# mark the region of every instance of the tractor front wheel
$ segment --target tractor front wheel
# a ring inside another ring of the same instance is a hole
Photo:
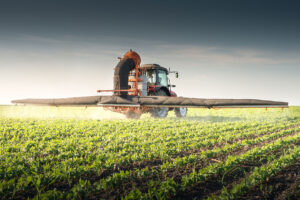
[[[187,108],[183,107],[178,107],[180,108],[175,108],[175,115],[178,117],[185,117],[187,113]]]
[[[161,108],[153,108],[153,110],[151,112],[151,116],[155,118],[163,118],[167,117],[168,113],[168,112],[167,108],[163,107]]]

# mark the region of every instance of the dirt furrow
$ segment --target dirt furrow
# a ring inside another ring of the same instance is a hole
[[[280,171],[279,173],[274,176],[270,177],[267,181],[260,184],[250,189],[246,194],[239,198],[239,200],[254,200],[263,199],[274,200],[272,199],[278,200],[282,200],[286,199],[295,200],[300,199],[300,158],[299,158],[296,163],[289,166]]]
[[[148,187],[147,182],[153,179],[163,181],[169,178],[173,178],[175,182],[180,183],[182,176],[186,175],[193,172],[193,170],[197,171],[202,168],[206,167],[214,162],[218,162],[225,161],[229,155],[239,155],[244,153],[248,151],[253,148],[260,147],[264,146],[267,143],[271,143],[279,138],[273,138],[275,139],[265,141],[254,145],[249,145],[242,149],[238,149],[233,152],[228,152],[209,159],[210,160],[203,160],[197,161],[197,164],[180,167],[174,169],[170,169],[163,173],[159,168],[154,168],[159,172],[155,177],[151,176],[141,179],[135,179],[127,182],[122,185],[122,188],[117,188],[119,190],[111,189],[104,191],[100,191],[89,198],[92,199],[107,198],[112,197],[116,200],[122,196],[126,196],[132,189],[137,188],[142,192],[147,192]],[[296,134],[300,132],[294,132],[281,138],[283,139]],[[211,180],[211,184],[215,183],[215,179],[208,179]],[[140,184],[136,184],[137,181]]]
[[[267,156],[274,155],[276,159],[280,157],[285,149],[289,148],[291,146],[285,146],[277,150],[264,155],[258,160],[250,160],[237,165],[225,173],[223,174],[216,174],[205,181],[198,183],[192,187],[188,190],[183,192],[179,192],[175,198],[178,199],[204,199],[213,194],[217,196],[219,195],[223,188],[226,187],[228,191],[235,185],[237,184],[250,174],[255,167],[260,167],[268,162]]]

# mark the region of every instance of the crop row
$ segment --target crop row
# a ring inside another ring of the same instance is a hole
[[[34,173],[30,174],[26,173],[22,176],[19,177],[17,181],[13,179],[5,183],[8,184],[14,185],[14,189],[13,194],[17,191],[23,190],[27,190],[31,189],[32,191],[32,183],[36,182],[40,183],[38,185],[45,189],[46,189],[47,185],[55,184],[56,185],[55,183],[60,182],[68,182],[72,176],[79,176],[79,177],[83,174],[88,174],[86,173],[88,169],[91,169],[86,166],[84,166],[78,169],[76,166],[73,169],[75,169],[75,172],[81,171],[77,174],[72,171],[72,169],[68,168],[62,168],[66,170],[64,171],[52,171],[49,164],[48,166],[47,164],[42,166],[43,168],[43,174],[45,174],[41,177],[36,177]],[[32,165],[25,165],[24,168],[30,169],[29,173],[33,171],[32,168],[36,166]],[[217,148],[216,150],[208,151],[207,153],[209,156],[209,152],[211,154],[216,153]],[[9,171],[10,170],[6,168],[6,176],[13,173]],[[35,169],[36,172],[35,173],[39,173],[39,169]],[[94,169],[89,172],[93,172],[97,169]],[[40,165],[41,161],[36,163]],[[241,137],[241,134],[236,134]],[[222,142],[225,140],[223,140],[218,139]],[[214,144],[214,141],[212,141],[211,144]],[[202,144],[202,146],[206,146],[203,143]],[[260,133],[264,133],[263,131]],[[1,185],[5,185],[4,183]],[[276,129],[276,127],[273,128]],[[78,165],[80,164],[79,162]],[[102,169],[101,167],[100,170]],[[5,187],[8,188],[10,187]]]
[[[212,196],[208,198],[208,200],[215,199],[235,199],[241,196],[247,192],[250,188],[262,182],[267,180],[270,177],[275,175],[287,166],[289,166],[296,162],[297,162],[297,160],[300,156],[300,147],[298,146],[291,151],[285,152],[285,154],[280,157],[280,158],[266,164],[258,168],[255,168],[251,174],[232,187],[230,191],[227,190],[227,188],[224,188],[219,196]]]
[[[204,197],[220,198],[229,194],[235,186],[233,182],[240,184],[253,174],[255,166],[259,168],[278,159],[284,152],[294,153],[295,146],[299,145],[300,118],[293,113],[295,109],[284,112],[273,109],[267,112],[256,110],[250,115],[242,110],[232,111],[220,111],[224,116],[215,116],[201,112],[199,117],[193,117],[179,120],[171,118],[164,120],[149,119],[135,120],[112,120],[108,121],[84,120],[50,120],[0,119],[0,199],[93,199],[122,198],[126,199],[145,198],[167,198],[196,197],[200,194]],[[217,123],[204,122],[211,119]],[[263,116],[257,116],[258,111]],[[200,189],[206,186],[205,191]],[[229,120],[240,120],[233,122]],[[215,184],[213,189],[211,183]],[[240,121],[242,117],[245,121]]]
[[[276,132],[272,134],[263,136],[262,138],[258,138],[250,140],[246,140],[239,145],[233,144],[227,146],[227,148],[222,149],[222,148],[218,151],[214,149],[206,151],[200,154],[192,155],[195,157],[190,156],[189,158],[183,157],[181,162],[177,160],[167,167],[165,163],[159,167],[164,170],[162,172],[172,168],[176,168],[188,165],[192,165],[200,160],[204,160],[209,161],[209,158],[216,156],[219,154],[224,154],[232,152],[236,148],[241,148],[248,145],[253,145],[276,138],[284,136],[300,130],[300,128],[298,128],[294,130],[287,130]],[[93,193],[97,193],[97,190],[100,191],[112,189],[116,187],[121,187],[122,184],[129,181],[133,179],[140,179],[145,180],[149,177],[158,177],[158,171],[151,168],[151,170],[147,167],[139,170],[127,171],[122,171],[118,173],[114,173],[113,175],[94,183],[92,188],[97,188],[93,189]],[[90,189],[87,189],[91,186],[88,180],[80,180],[78,184],[74,185],[68,194],[70,198],[70,195],[78,195],[77,192],[73,191],[82,191],[78,193],[86,195]],[[294,139],[300,138],[298,135],[291,137]],[[287,140],[291,142],[295,140]],[[288,136],[287,139],[291,139]],[[255,148],[259,150],[259,147]],[[164,181],[169,182],[170,180]],[[277,142],[281,140],[280,138]],[[161,184],[164,185],[164,182]],[[285,138],[283,142],[286,140]]]
[[[85,147],[88,146],[94,146],[95,144],[85,140],[78,142],[80,141],[74,139],[74,141],[69,145],[65,143],[65,148],[57,145],[56,140],[52,141],[54,143],[52,148],[47,152],[47,148],[42,149],[33,147],[38,143],[40,146],[44,147],[43,143],[31,141],[29,143],[25,143],[23,151],[19,150],[19,151],[13,146],[7,147],[7,149],[3,149],[3,157],[1,157],[7,165],[2,166],[2,169],[5,169],[6,178],[10,174],[18,174],[18,170],[22,172],[22,163],[27,170],[31,163],[27,161],[38,161],[45,169],[44,171],[53,166],[59,164],[64,166],[67,165],[85,164],[85,170],[100,168],[112,168],[119,163],[125,165],[129,162],[135,162],[152,158],[154,153],[153,149],[144,152],[144,154],[139,151],[141,149],[136,149],[133,143],[131,147],[130,145],[131,151],[140,152],[135,159],[131,157],[130,158],[123,156],[122,152],[119,154],[115,152],[110,154],[106,151],[104,149],[96,150],[92,153],[90,150],[91,147]],[[214,140],[209,138],[205,140],[201,137],[202,141],[194,141],[194,145],[189,146],[188,149],[210,146],[220,143],[230,141],[241,136],[245,137],[252,134],[249,129],[250,134],[236,134],[233,132],[220,134],[220,136],[225,136]],[[163,151],[163,149],[159,149],[159,155],[172,155],[172,152],[168,151]],[[9,171],[16,169],[15,164],[15,159],[21,164],[17,166],[17,172]],[[176,152],[182,151],[179,145],[173,145],[177,147]],[[165,142],[164,141],[165,149],[172,144]],[[209,137],[213,134],[214,139],[219,132],[206,136]],[[89,155],[81,152],[88,152],[91,154]],[[150,153],[150,156],[144,155]],[[96,146],[93,148],[98,149],[98,147]],[[273,127],[274,131],[277,127]],[[176,138],[180,143],[180,139]],[[131,155],[129,151],[125,151]],[[105,164],[102,160],[106,160]],[[43,163],[47,163],[44,167]],[[13,164],[13,166],[9,166],[9,164]],[[68,169],[69,173],[72,169]],[[18,149],[21,145],[18,144]],[[72,143],[76,141],[76,144]],[[74,146],[70,145],[74,144]]]
[[[162,199],[166,199],[176,195],[177,191],[184,191],[191,187],[197,183],[202,182],[213,176],[215,174],[223,174],[237,165],[242,164],[250,160],[257,160],[262,157],[265,157],[268,152],[272,152],[283,147],[297,142],[300,138],[300,134],[292,136],[283,139],[278,139],[276,142],[268,144],[262,147],[258,147],[250,150],[243,154],[236,156],[232,156],[228,157],[224,163],[222,162],[213,164],[201,169],[198,171],[194,171],[188,175],[184,175],[179,183],[177,183],[171,178],[161,182],[157,180],[157,183],[152,183],[148,185],[148,188],[145,193],[143,193],[137,189],[130,192],[124,199],[151,199],[155,198]],[[269,154],[268,159],[273,158]]]

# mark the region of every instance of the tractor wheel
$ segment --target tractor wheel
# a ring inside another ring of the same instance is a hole
[[[175,108],[175,115],[178,117],[185,117],[187,113],[187,108],[183,107],[178,107],[180,108]]]
[[[157,108],[153,108],[150,113],[151,113],[151,116],[155,118],[163,118],[167,117],[168,113],[168,108],[164,107],[155,107]],[[166,92],[162,90],[158,90],[158,91],[152,94],[151,96],[168,96]]]
[[[141,114],[136,113],[132,111],[130,111],[125,114],[126,118],[131,119],[139,119],[141,115]]]

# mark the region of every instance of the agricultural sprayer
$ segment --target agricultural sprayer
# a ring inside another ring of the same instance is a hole
[[[129,118],[139,118],[142,113],[150,112],[153,117],[163,118],[167,116],[169,111],[174,110],[177,117],[185,117],[187,113],[187,108],[228,108],[263,107],[263,108],[276,107],[283,108],[288,106],[288,102],[282,102],[265,100],[251,99],[212,99],[196,98],[178,97],[176,93],[171,89],[176,86],[171,84],[168,75],[174,73],[178,79],[178,72],[168,69],[157,64],[147,64],[141,65],[141,57],[135,52],[130,50],[122,57],[117,65],[114,69],[113,86],[113,90],[99,90],[97,91],[99,95],[95,96],[80,97],[53,99],[31,99],[13,100],[12,103],[19,104],[45,105],[58,106],[101,106],[111,111],[125,114]],[[114,94],[109,96],[101,95],[106,92],[111,92]]]

